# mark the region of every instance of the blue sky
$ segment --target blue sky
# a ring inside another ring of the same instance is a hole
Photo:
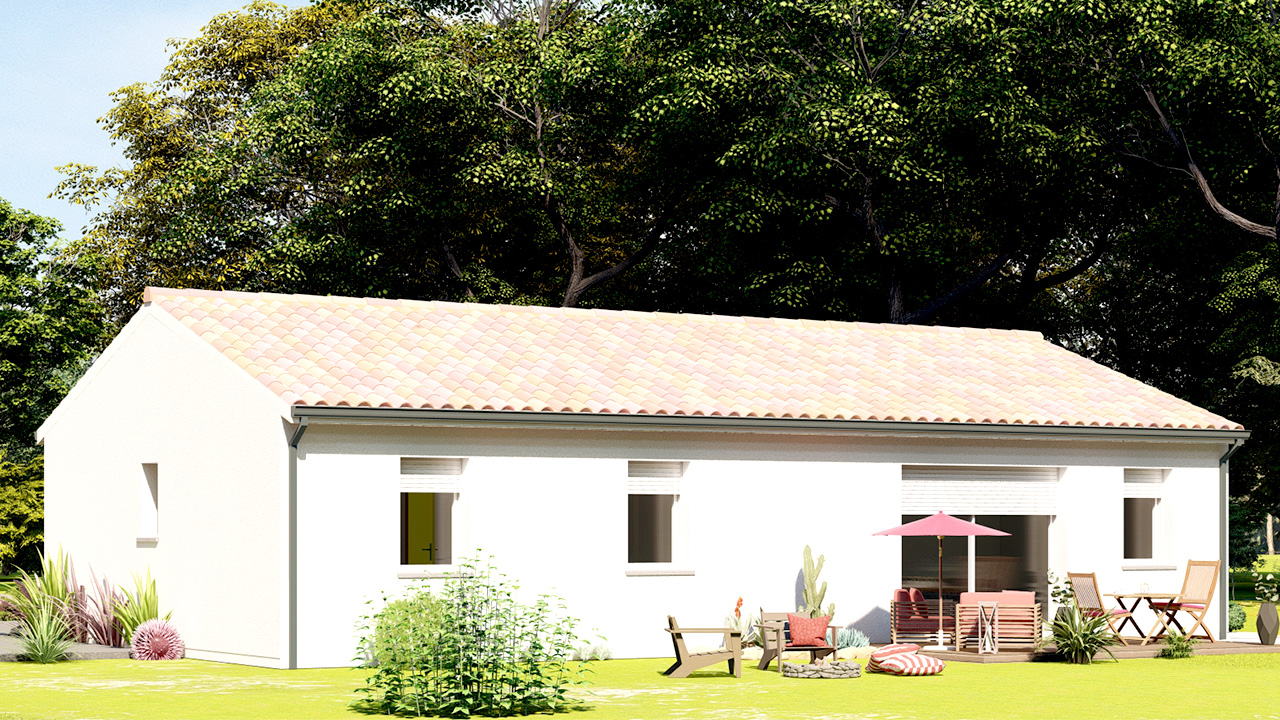
[[[212,16],[247,5],[245,0],[0,0],[0,137],[0,196],[16,206],[62,221],[65,237],[78,237],[88,218],[83,208],[47,197],[61,178],[53,168],[72,161],[105,167],[124,163],[120,151],[96,122],[111,106],[109,93],[132,82],[155,82],[167,61],[166,40],[193,37]],[[306,0],[276,0],[280,4],[297,7],[307,4]]]

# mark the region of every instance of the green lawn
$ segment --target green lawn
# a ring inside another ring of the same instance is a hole
[[[1246,613],[1246,620],[1243,630],[1252,631],[1256,623],[1256,617],[1260,603],[1256,599],[1252,570],[1237,570],[1232,572],[1231,580],[1234,591],[1233,597],[1236,601],[1241,603]],[[1264,555],[1259,558],[1261,563],[1256,571],[1273,573],[1280,576],[1280,555]]]
[[[1204,656],[1183,661],[1137,660],[1081,666],[1053,663],[986,665],[952,663],[940,677],[907,679],[872,674],[856,680],[790,680],[749,667],[740,680],[710,671],[682,681],[660,676],[669,660],[616,660],[597,664],[592,686],[582,694],[588,708],[568,716],[585,720],[677,719],[710,718],[718,720],[816,718],[827,720],[934,718],[999,719],[1071,717],[1175,720],[1179,718],[1280,718],[1280,655]],[[190,660],[168,663],[121,661],[70,662],[51,666],[8,663],[0,665],[0,720],[77,720],[144,718],[149,720],[258,718],[278,720],[364,717],[347,708],[362,677],[358,670],[274,671]]]

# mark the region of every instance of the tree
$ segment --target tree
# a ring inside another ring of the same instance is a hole
[[[17,567],[34,573],[39,567],[39,554],[43,540],[43,458],[38,456],[34,460],[24,463],[14,463],[6,460],[0,450],[0,574],[7,574]]]
[[[707,145],[687,142],[692,126],[718,127],[724,120],[696,102],[654,104],[654,89],[664,82],[662,66],[624,15],[578,2],[554,3],[548,0],[532,4],[379,3],[329,37],[300,54],[279,78],[262,88],[244,117],[244,137],[211,146],[172,175],[172,192],[190,197],[189,212],[169,226],[189,247],[216,248],[239,244],[256,247],[274,273],[266,284],[289,290],[578,305],[588,293],[689,234],[712,199],[713,180],[722,173]]]
[[[53,194],[74,203],[98,209],[75,251],[93,258],[103,301],[116,324],[122,324],[135,311],[147,284],[189,287],[250,289],[263,286],[251,264],[254,248],[231,244],[214,250],[187,245],[171,234],[172,223],[186,211],[187,196],[176,192],[167,179],[195,150],[239,136],[243,108],[257,86],[276,76],[291,58],[322,37],[333,25],[348,16],[341,8],[327,5],[291,9],[257,0],[240,11],[218,15],[194,39],[173,41],[170,61],[156,84],[135,83],[113,92],[114,105],[99,122],[119,144],[130,166],[105,169],[74,163],[58,168],[66,175]]]
[[[764,289],[775,303],[811,315],[921,323],[966,315],[964,304],[989,284],[1014,288],[1008,304],[1013,309],[1090,269],[1135,222],[1139,207],[1118,191],[1116,160],[1099,155],[1096,140],[1078,131],[1076,119],[1061,112],[1063,99],[1044,94],[1040,80],[1047,69],[1023,61],[1022,27],[1007,27],[1008,6],[983,0],[925,3],[868,0],[853,4],[814,0],[709,4],[695,0],[660,1],[650,27],[662,54],[688,63],[682,77],[710,97],[728,96],[744,87],[755,103],[722,161],[742,180],[735,215],[725,220],[737,234],[760,233],[770,266],[752,270],[745,287]]]
[[[42,536],[43,500],[42,491],[43,463],[34,432],[79,377],[104,338],[101,317],[82,268],[60,257],[53,238],[60,229],[56,221],[19,210],[0,198],[0,568],[13,563],[31,569]]]
[[[27,462],[38,454],[33,433],[77,379],[102,342],[103,331],[98,309],[86,280],[85,269],[59,256],[53,239],[60,228],[56,221],[14,208],[0,198],[0,448],[12,462]]]

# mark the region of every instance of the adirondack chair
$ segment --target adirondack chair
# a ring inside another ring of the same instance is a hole
[[[781,652],[809,652],[811,664],[818,659],[836,652],[838,626],[829,625],[827,631],[830,636],[830,643],[821,645],[793,645],[790,641],[786,628],[789,613],[784,612],[768,613],[762,611],[760,615],[761,622],[759,626],[762,646],[762,656],[757,668],[765,671],[773,659],[778,658],[778,671],[782,670]]]
[[[730,628],[681,628],[673,616],[668,616],[669,627],[665,630],[671,634],[676,660],[663,674],[678,678],[688,677],[693,671],[724,661],[728,662],[729,672],[736,677],[741,677],[742,662],[741,657],[742,639],[740,631]],[[698,652],[690,652],[685,643],[684,634],[709,633],[724,634],[724,648],[710,651]]]

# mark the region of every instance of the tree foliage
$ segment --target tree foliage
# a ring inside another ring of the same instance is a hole
[[[197,39],[180,42],[158,84],[124,87],[104,121],[133,166],[103,171],[72,165],[59,193],[100,208],[77,251],[94,262],[114,319],[128,317],[144,284],[1027,328],[1256,429],[1255,437],[1233,463],[1233,492],[1260,506],[1280,502],[1274,367],[1280,360],[1275,230],[1280,206],[1279,32],[1274,4],[1260,0],[788,0],[527,0],[330,0],[294,11],[260,2],[214,19]]]
[[[0,571],[14,564],[31,569],[43,535],[43,462],[33,434],[79,376],[103,338],[103,323],[82,268],[69,261],[57,258],[59,249],[53,240],[60,229],[56,221],[18,209],[0,198]]]

